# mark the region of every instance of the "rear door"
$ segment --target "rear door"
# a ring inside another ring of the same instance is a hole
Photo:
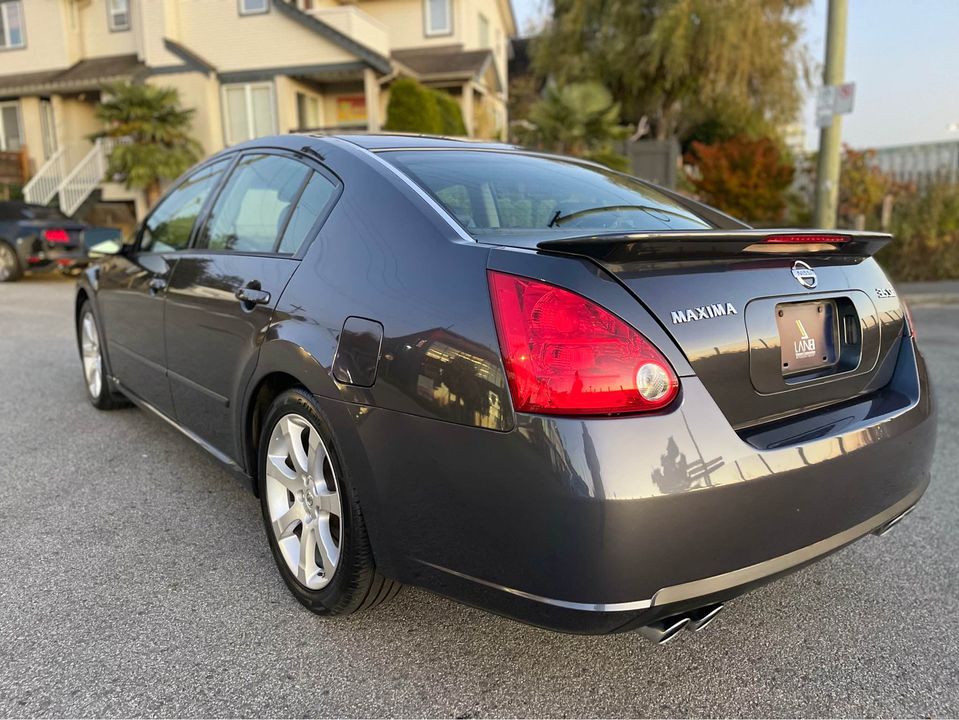
[[[321,169],[290,153],[261,151],[242,155],[226,180],[191,248],[180,256],[168,288],[165,324],[168,375],[178,421],[224,454],[238,458],[238,428],[234,427],[235,408],[255,367],[259,348],[281,293],[297,267],[300,248],[316,233],[318,221],[334,194],[338,183]]]
[[[173,417],[173,406],[165,370],[166,357],[163,328],[166,290],[174,266],[181,251],[187,247],[194,225],[227,166],[229,160],[221,160],[198,169],[161,200],[142,225],[134,247],[121,255],[107,256],[99,266],[97,300],[103,330],[106,338],[112,372],[126,388],[167,415]]]

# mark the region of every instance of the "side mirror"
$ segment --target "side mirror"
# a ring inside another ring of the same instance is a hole
[[[125,246],[121,230],[117,228],[101,227],[95,227],[84,230],[84,242],[87,248],[88,255],[92,258],[123,254]]]

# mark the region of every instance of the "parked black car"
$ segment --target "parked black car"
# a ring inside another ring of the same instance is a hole
[[[911,510],[926,489],[935,437],[934,411],[926,371],[904,306],[872,255],[891,238],[875,233],[756,230],[689,199],[589,163],[497,145],[424,137],[373,135],[333,137],[292,136],[261,139],[219,153],[185,175],[153,209],[131,244],[84,271],[76,297],[76,321],[87,389],[93,405],[106,410],[128,399],[167,421],[253,483],[279,573],[298,600],[317,613],[335,615],[366,609],[394,596],[402,583],[418,585],[524,621],[565,631],[603,633],[637,628],[657,642],[706,625],[729,598],[829,554],[866,534],[884,532]]]
[[[122,240],[121,231],[115,228],[98,227],[68,218],[54,208],[17,201],[0,201],[0,283],[18,280],[25,272],[72,271],[86,266],[88,262],[88,248],[93,244],[110,240],[115,241]]]

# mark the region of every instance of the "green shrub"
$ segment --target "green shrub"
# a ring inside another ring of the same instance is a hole
[[[432,134],[442,133],[443,125],[439,105],[436,99],[436,93],[423,86],[415,80],[407,78],[399,78],[391,85],[387,113],[387,117],[384,129],[390,131]]]
[[[438,107],[441,118],[442,134],[454,136],[466,136],[467,132],[459,103],[454,97],[447,93],[440,91],[431,91],[435,94]]]
[[[891,231],[895,239],[877,255],[877,260],[899,281],[933,280],[959,278],[959,184],[936,183],[917,191],[908,192],[897,197],[893,206]]]

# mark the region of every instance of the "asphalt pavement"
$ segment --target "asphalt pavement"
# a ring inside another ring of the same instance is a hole
[[[86,402],[72,326],[72,282],[54,279],[31,279],[0,287],[0,711],[2,716],[564,716],[959,716],[959,316],[952,305],[924,305],[914,309],[920,344],[930,366],[940,407],[939,440],[931,487],[914,513],[886,538],[870,537],[815,565],[732,602],[708,630],[657,648],[636,634],[601,637],[569,636],[533,629],[410,587],[392,602],[366,615],[332,620],[315,617],[300,607],[283,587],[266,544],[256,499],[213,459],[165,424],[135,409],[99,413]]]

